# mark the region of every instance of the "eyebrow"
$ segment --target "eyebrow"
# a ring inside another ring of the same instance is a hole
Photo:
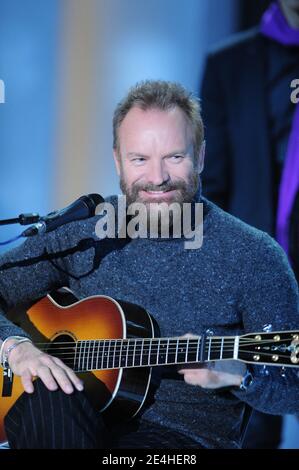
[[[163,157],[167,157],[178,154],[182,154],[186,155],[188,153],[188,149],[183,149],[185,150],[179,149],[181,150],[176,150],[169,153],[165,155],[163,155]],[[134,152],[130,152],[126,155],[129,157],[135,157],[150,158],[149,156],[139,153]]]

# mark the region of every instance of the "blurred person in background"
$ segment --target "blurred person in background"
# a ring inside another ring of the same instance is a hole
[[[203,191],[208,198],[227,211],[276,238],[288,255],[298,282],[299,276],[299,107],[296,99],[291,99],[292,91],[295,98],[299,95],[293,88],[295,79],[299,79],[299,0],[281,0],[271,4],[263,16],[259,26],[236,35],[210,52],[207,57],[201,90],[203,117],[206,127],[207,154],[203,178]],[[251,418],[244,446],[250,448],[277,448],[281,442],[282,418],[255,412]]]

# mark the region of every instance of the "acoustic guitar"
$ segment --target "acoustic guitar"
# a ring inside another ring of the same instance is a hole
[[[289,367],[299,367],[299,331],[291,331],[252,333],[239,336],[205,336],[189,339],[178,337],[160,338],[158,326],[153,317],[139,306],[105,296],[97,295],[79,301],[69,289],[62,289],[39,300],[24,313],[18,323],[22,328],[30,334],[36,346],[47,353],[60,358],[84,380],[86,393],[93,404],[109,423],[135,417],[152,399],[155,388],[152,372],[156,366],[173,366],[185,364],[195,364],[218,360],[237,360],[249,363]],[[23,389],[20,378],[13,375],[10,369],[1,369],[0,374],[0,442],[5,441],[4,416],[22,393]]]

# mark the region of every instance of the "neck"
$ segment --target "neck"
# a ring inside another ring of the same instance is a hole
[[[298,29],[299,31],[299,10],[295,10],[288,7],[282,2],[280,0],[279,4],[282,11],[290,27],[294,29]]]

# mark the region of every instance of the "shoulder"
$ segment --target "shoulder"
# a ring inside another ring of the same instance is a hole
[[[242,54],[247,49],[254,48],[261,39],[262,37],[258,27],[254,27],[254,28],[234,34],[225,39],[211,47],[208,53],[208,58],[214,58],[220,59],[229,57],[239,53]]]
[[[254,257],[258,257],[262,254],[267,255],[272,253],[274,257],[286,258],[283,250],[273,238],[265,232],[262,231],[246,223],[225,211],[204,197],[203,200],[209,220],[208,226],[207,228],[211,237],[220,242],[224,246],[231,247],[235,254],[238,253],[250,253],[251,261]]]
[[[268,234],[247,224],[239,219],[229,214],[208,200],[204,200],[208,217],[208,221],[205,235],[205,221],[204,224],[204,244],[206,236],[207,246],[212,255],[217,257],[222,266],[228,269],[236,269],[240,274],[240,281],[247,283],[249,278],[253,282],[266,282],[273,287],[287,290],[289,296],[294,295],[298,301],[298,286],[286,254],[279,244]]]

